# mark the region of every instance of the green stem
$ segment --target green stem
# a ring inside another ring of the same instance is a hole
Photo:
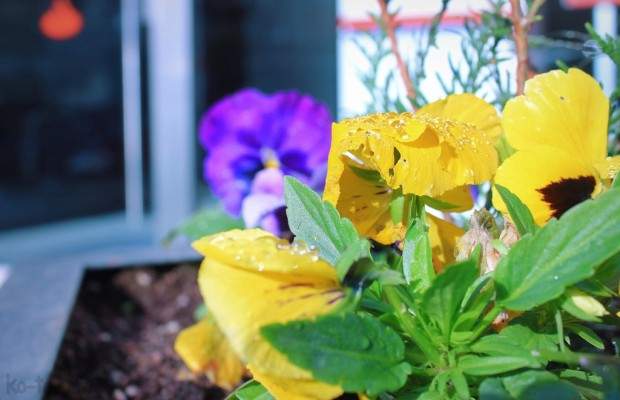
[[[407,227],[410,226],[410,222],[413,217],[411,212],[412,210],[412,206],[415,201],[416,196],[408,194],[404,195],[403,214],[402,220],[403,226]]]
[[[559,309],[557,309],[555,315],[555,319],[557,334],[561,353],[566,351],[564,336],[563,323],[561,313]]]
[[[483,319],[480,324],[472,334],[471,342],[475,341],[480,335],[486,331],[496,318],[501,312],[502,308],[495,304],[491,310],[487,313]]]
[[[435,345],[431,342],[424,331],[420,329],[415,318],[406,312],[407,307],[394,287],[387,286],[383,288],[383,292],[388,303],[394,307],[396,316],[400,323],[401,327],[424,353],[430,361],[437,365],[441,364],[441,356]]]

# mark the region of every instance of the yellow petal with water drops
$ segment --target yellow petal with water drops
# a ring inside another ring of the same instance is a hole
[[[448,96],[444,99],[431,103],[421,108],[416,114],[418,116],[426,115],[436,117],[449,121],[453,123],[469,125],[485,137],[494,138],[498,138],[501,133],[501,127],[499,118],[497,112],[493,106],[475,95],[466,93]]]
[[[320,280],[337,281],[337,275],[334,268],[325,262],[318,262],[318,254],[303,244],[290,244],[286,241],[276,237],[270,233],[259,229],[248,229],[244,230],[232,230],[204,237],[192,243],[193,247],[204,256],[224,264],[252,271],[257,271],[287,273],[293,273],[309,278],[313,277]]]
[[[504,110],[502,125],[510,145],[516,149],[529,149],[541,145],[550,146],[568,153],[573,159],[577,159],[588,165],[593,165],[604,160],[607,153],[607,132],[609,101],[595,79],[580,70],[572,68],[567,73],[559,70],[541,74],[527,81],[523,95],[508,101]]]
[[[429,237],[431,244],[433,264],[436,271],[440,271],[446,266],[454,262],[456,258],[456,251],[458,239],[465,233],[462,229],[452,223],[429,214],[427,216],[429,228]]]
[[[279,377],[260,372],[256,367],[250,365],[249,368],[253,375],[254,379],[262,384],[276,400],[329,400],[339,397],[343,392],[341,388],[337,386],[331,385],[318,381],[310,379],[295,379]]]
[[[340,286],[334,268],[317,257],[316,253],[302,246],[290,245],[268,233],[258,230],[235,230],[201,239],[195,246],[206,256],[199,273],[198,282],[209,311],[235,351],[245,363],[255,365],[259,372],[286,379],[312,379],[309,372],[293,365],[280,353],[275,350],[260,335],[261,327],[274,323],[283,323],[294,320],[311,318],[328,313],[338,306],[345,296],[344,290]]]
[[[598,163],[594,165],[601,177],[601,179],[609,181],[613,180],[620,172],[620,155],[616,155],[618,156],[609,157]]]
[[[501,133],[500,120],[494,107],[474,95],[468,94],[451,95],[451,96],[423,107],[413,116],[416,120],[426,123],[426,131],[416,140],[399,149],[403,154],[401,158],[403,162],[395,168],[396,176],[400,176],[404,193],[435,196],[462,185],[478,183],[490,180],[498,165],[498,157],[495,144]],[[430,148],[439,150],[439,156],[434,162],[427,152]],[[427,180],[428,173],[424,173],[424,169],[430,170],[431,182]]]
[[[205,373],[213,383],[226,390],[231,390],[241,382],[245,368],[223,334],[214,322],[207,317],[199,322],[181,331],[175,341],[174,348],[189,369],[195,373]]]
[[[596,170],[568,154],[555,148],[541,146],[528,150],[521,150],[506,159],[497,172],[495,178],[495,183],[505,187],[517,196],[530,210],[537,224],[541,225],[553,217],[559,218],[566,211],[573,206],[598,194],[602,189]],[[508,215],[505,204],[494,187],[493,192],[493,205],[504,214]]]

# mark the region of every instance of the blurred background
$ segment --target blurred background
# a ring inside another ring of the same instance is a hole
[[[197,209],[209,205],[208,188],[202,179],[202,153],[195,130],[202,113],[214,102],[248,85],[269,93],[292,88],[310,94],[328,105],[336,119],[366,112],[370,98],[360,78],[370,66],[363,50],[372,46],[369,34],[378,29],[367,13],[379,11],[375,0],[44,0],[0,1],[0,263],[30,262],[120,245],[158,246],[163,236]],[[531,64],[538,73],[555,67],[556,59],[592,72],[607,88],[614,87],[618,73],[603,57],[591,59],[584,57],[585,23],[591,20],[599,32],[617,35],[617,8],[612,1],[547,0],[534,33],[555,39],[532,49]],[[476,11],[488,6],[487,0],[452,0],[426,67],[430,76],[449,75],[448,54],[458,63],[459,33],[466,18],[476,18]],[[441,6],[441,0],[392,0],[400,10],[398,35],[405,59],[414,58],[418,38]],[[441,94],[439,81],[431,79],[425,85],[424,92]],[[502,64],[506,71],[514,70],[514,60]]]

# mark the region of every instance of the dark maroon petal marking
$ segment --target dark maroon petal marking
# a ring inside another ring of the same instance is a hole
[[[554,182],[536,191],[542,194],[544,202],[548,203],[552,211],[552,217],[559,218],[562,214],[575,205],[580,203],[590,198],[596,186],[596,179],[592,176],[582,176],[575,178],[561,179],[560,181]]]
[[[290,284],[281,285],[279,288],[280,289],[285,289],[303,287],[314,287],[314,284],[312,283],[292,283]]]
[[[344,298],[345,296],[345,294],[341,292],[335,297],[327,302],[328,305],[331,305]]]

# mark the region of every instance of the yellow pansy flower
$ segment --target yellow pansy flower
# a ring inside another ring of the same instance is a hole
[[[240,383],[245,371],[245,367],[230,345],[226,338],[211,318],[207,317],[195,324],[181,331],[175,341],[174,348],[190,370],[195,373],[204,373],[216,385],[226,390],[231,390]]]
[[[340,213],[352,221],[360,233],[384,244],[390,244],[403,238],[405,228],[402,223],[391,221],[390,204],[395,196],[410,194],[431,197],[448,202],[468,198],[466,185],[480,183],[490,179],[497,168],[498,158],[494,145],[501,132],[499,119],[496,111],[491,105],[471,94],[459,94],[430,104],[413,113],[382,113],[344,120],[332,126],[332,144],[328,161],[328,168],[324,198],[336,206]],[[463,208],[463,204],[455,204],[460,207],[456,211]]]
[[[310,372],[292,364],[260,336],[260,329],[265,325],[315,317],[332,311],[344,300],[345,293],[339,282],[334,267],[319,259],[317,253],[302,244],[291,244],[259,229],[234,230],[206,237],[193,243],[194,248],[205,256],[198,277],[199,286],[210,314],[233,350],[258,380],[278,399],[318,400],[335,398],[342,394],[342,388],[314,380]]]
[[[577,69],[571,69],[567,72],[557,70],[539,75],[526,82],[524,94],[509,101],[505,106],[502,124],[507,140],[516,152],[502,163],[496,174],[495,182],[507,188],[521,199],[529,208],[537,224],[543,224],[553,217],[559,217],[571,207],[600,193],[618,171],[620,164],[620,157],[607,157],[607,146],[609,101],[596,81],[589,75]],[[506,206],[494,188],[493,197],[494,206],[503,213],[507,212]]]

